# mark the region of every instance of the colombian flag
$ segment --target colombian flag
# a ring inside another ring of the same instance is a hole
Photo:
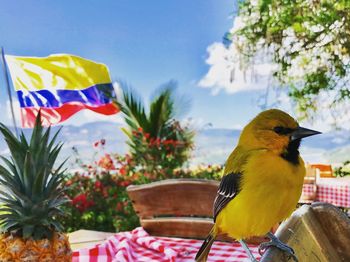
[[[35,122],[35,118],[40,108],[41,111],[43,124],[47,126],[53,124],[60,123],[82,109],[88,109],[105,115],[109,115],[117,113],[118,109],[111,99],[115,95],[108,69],[104,64],[98,63],[76,56],[64,54],[57,54],[42,58],[36,57],[22,57],[6,55],[6,59],[12,80],[15,89],[20,103],[22,122],[22,127],[33,127]]]

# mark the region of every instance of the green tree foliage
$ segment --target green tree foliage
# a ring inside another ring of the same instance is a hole
[[[160,89],[150,103],[148,113],[144,104],[134,91],[123,87],[123,94],[121,99],[115,101],[123,114],[128,128],[122,129],[129,139],[127,143],[129,146],[131,156],[141,169],[157,177],[166,177],[173,172],[174,169],[179,168],[188,160],[193,144],[194,133],[189,127],[182,124],[175,118],[182,106],[187,107],[184,103],[180,104],[175,95],[176,84],[173,82],[169,82]]]
[[[300,111],[306,116],[316,110],[322,97],[327,97],[330,108],[350,101],[349,79],[350,59],[350,1],[326,0],[285,0],[274,1],[268,0],[250,1],[241,1],[237,18],[241,25],[228,35],[233,44],[237,47],[242,60],[246,66],[253,64],[257,54],[264,50],[264,56],[268,55],[276,65],[273,74],[281,86],[288,86],[289,96],[293,98],[296,102]]]

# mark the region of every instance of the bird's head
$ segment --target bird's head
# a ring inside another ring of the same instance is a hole
[[[320,132],[300,127],[295,119],[288,114],[278,109],[271,109],[262,112],[259,114],[244,128],[240,137],[239,144],[250,149],[267,149],[279,155],[295,154],[299,155],[298,149],[302,138],[313,135],[320,134]]]

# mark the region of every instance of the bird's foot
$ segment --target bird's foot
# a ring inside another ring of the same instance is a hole
[[[288,254],[288,256],[292,258],[295,262],[298,262],[298,260],[293,249],[279,240],[278,238],[271,233],[270,232],[267,236],[271,239],[271,241],[262,243],[259,245],[258,250],[261,256],[268,248],[273,247],[275,247],[279,249]]]

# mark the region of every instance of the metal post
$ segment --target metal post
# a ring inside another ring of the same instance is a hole
[[[10,103],[12,117],[13,123],[17,137],[19,137],[18,129],[17,126],[14,111],[13,103],[11,94],[11,90],[10,86],[9,77],[7,70],[7,67],[4,53],[4,49],[5,48],[1,47],[1,52],[3,68],[4,76],[6,82],[7,90],[8,95]]]

